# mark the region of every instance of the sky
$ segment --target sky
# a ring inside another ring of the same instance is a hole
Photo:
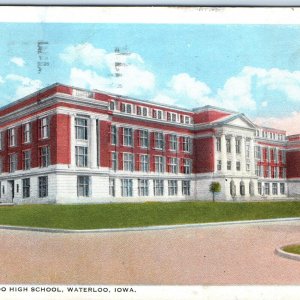
[[[300,133],[300,25],[229,25],[197,24],[148,24],[44,23],[0,23],[0,105],[4,105],[23,97],[33,92],[56,82],[89,89],[95,89],[132,97],[188,108],[193,108],[206,105],[212,105],[244,113],[248,117],[257,124],[287,130],[288,134]],[[118,47],[121,54],[116,53]]]

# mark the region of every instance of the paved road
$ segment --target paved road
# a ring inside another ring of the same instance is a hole
[[[0,283],[11,284],[16,283],[39,284],[49,283],[72,284],[246,284],[300,284],[300,261],[295,261],[280,257],[274,254],[274,249],[278,246],[291,243],[300,242],[300,221],[259,224],[235,225],[212,227],[186,228],[137,232],[127,232],[71,234],[16,231],[12,230],[0,230]]]

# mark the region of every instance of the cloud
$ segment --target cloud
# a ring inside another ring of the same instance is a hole
[[[0,77],[0,84],[6,83],[5,82],[5,81],[1,75]]]
[[[161,103],[162,104],[171,105],[175,105],[177,100],[177,99],[168,96],[163,93],[159,93],[161,94],[157,94],[152,100],[155,102]]]
[[[23,67],[25,64],[25,62],[23,58],[19,57],[12,57],[10,60],[11,62],[20,67]]]
[[[6,79],[12,81],[16,83],[17,85],[15,89],[15,97],[17,98],[21,98],[38,90],[42,88],[42,82],[39,80],[34,80],[27,77],[22,76],[15,74],[10,74],[6,76]]]

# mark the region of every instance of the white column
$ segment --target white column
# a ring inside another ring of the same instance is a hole
[[[250,140],[250,169],[251,175],[255,175],[255,165],[256,161],[255,163],[254,146],[254,141],[252,137]]]
[[[231,136],[231,148],[232,160],[231,165],[232,173],[235,173],[236,171],[236,140],[235,136]]]
[[[242,137],[241,140],[241,172],[244,173],[246,172],[246,160],[245,145],[245,137]]]
[[[149,197],[153,197],[154,196],[154,192],[153,179],[149,179]]]
[[[76,115],[72,114],[70,116],[70,139],[71,139],[70,143],[70,147],[71,165],[69,166],[74,167],[75,167],[75,138],[76,140],[75,133],[75,116]]]
[[[90,140],[89,138],[90,144],[90,167],[93,168],[97,168],[97,140],[96,123],[96,119],[95,117],[91,117],[90,132]]]
[[[226,138],[224,134],[222,134],[221,137],[221,166],[222,172],[226,172],[227,170],[227,155],[226,142]]]

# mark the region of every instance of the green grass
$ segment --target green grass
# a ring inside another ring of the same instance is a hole
[[[172,202],[166,203],[158,202],[109,204],[81,205],[34,205],[0,206],[0,224],[7,225],[38,227],[73,229],[119,228],[124,227],[197,223],[244,220],[250,220],[289,217],[300,217],[300,202],[262,202],[232,203],[219,202],[215,203],[209,202],[194,202]]]
[[[287,252],[295,254],[299,254],[300,256],[300,245],[289,245],[291,246],[287,246],[283,247],[283,250]]]

